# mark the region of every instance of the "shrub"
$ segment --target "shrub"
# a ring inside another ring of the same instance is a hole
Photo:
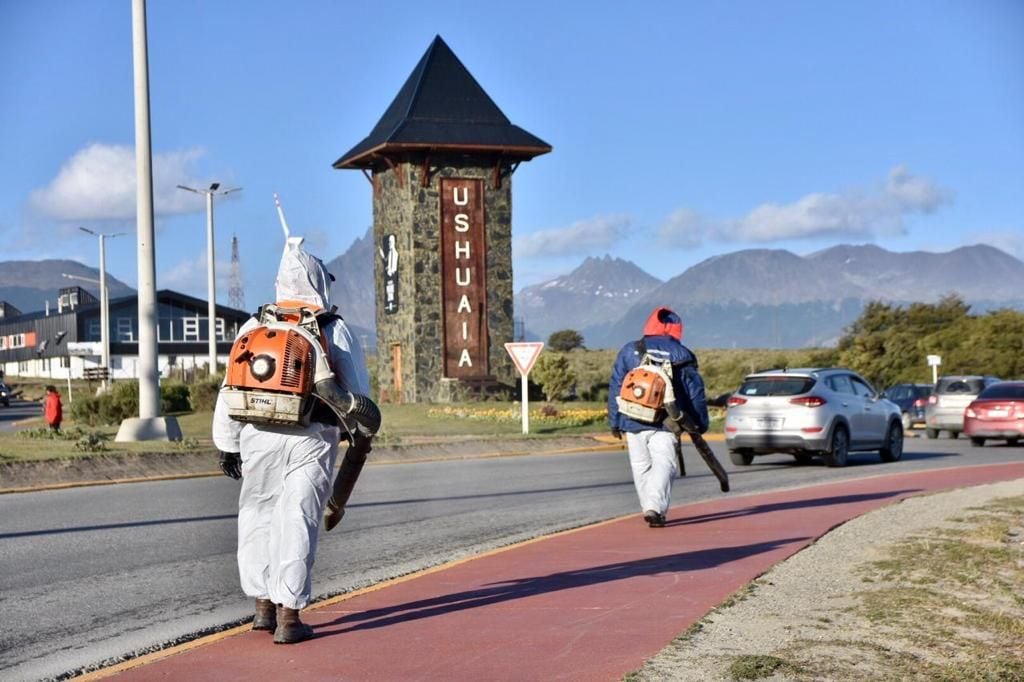
[[[75,450],[87,452],[101,452],[106,450],[105,440],[102,435],[94,432],[90,432],[81,437],[74,445]]]
[[[71,405],[70,412],[74,420],[90,426],[103,425],[118,425],[125,419],[139,416],[139,385],[137,381],[119,381],[113,383],[111,390],[104,394],[76,399]],[[161,412],[165,414],[192,410],[213,409],[220,380],[215,378],[211,380],[205,380],[191,386],[175,381],[166,382],[160,386]]]
[[[203,381],[197,382],[189,386],[189,400],[192,410],[197,412],[204,411],[212,411],[215,406],[222,379],[221,377],[216,376]]]
[[[542,388],[548,401],[556,400],[563,396],[576,381],[576,377],[565,355],[560,353],[542,355],[538,360],[532,373],[536,381]]]
[[[161,383],[160,389],[162,413],[188,412],[191,408],[190,403],[190,389],[188,385],[178,382]]]

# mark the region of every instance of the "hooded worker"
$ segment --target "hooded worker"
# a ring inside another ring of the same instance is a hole
[[[221,468],[227,476],[243,479],[239,498],[237,558],[242,591],[257,601],[253,629],[273,632],[275,643],[295,643],[313,636],[312,628],[300,621],[299,611],[310,603],[311,580],[321,518],[331,495],[333,473],[341,437],[349,437],[330,410],[320,407],[312,413],[309,426],[248,423],[232,420],[222,392],[215,410],[213,428],[214,443],[221,452]],[[330,312],[330,276],[321,260],[304,251],[301,238],[288,238],[275,281],[277,303],[303,304]],[[353,339],[344,321],[336,315],[326,317],[321,327],[326,353],[338,384],[346,392],[364,396],[369,393],[369,379],[360,347]],[[239,338],[260,324],[254,317],[239,330]]]
[[[676,450],[679,435],[663,421],[667,413],[677,414],[699,433],[706,432],[709,422],[703,380],[699,374],[696,356],[681,343],[683,324],[678,314],[665,307],[659,307],[652,312],[644,325],[642,339],[628,343],[619,351],[612,370],[609,388],[608,415],[610,431],[618,439],[625,433],[634,481],[644,519],[651,527],[664,527],[670,500],[673,476],[678,472]],[[675,402],[658,412],[658,418],[649,423],[623,414],[616,397],[620,395],[626,375],[645,361],[645,356],[662,366],[670,365],[671,392],[665,391]]]

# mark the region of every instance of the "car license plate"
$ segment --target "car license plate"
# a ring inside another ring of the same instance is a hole
[[[1002,418],[1008,416],[1008,410],[1004,409],[992,409],[988,411],[988,417]]]
[[[756,422],[759,428],[770,430],[781,428],[784,420],[781,418],[758,418]]]

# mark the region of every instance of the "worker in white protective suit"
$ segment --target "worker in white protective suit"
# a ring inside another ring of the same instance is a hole
[[[341,438],[347,436],[329,410],[315,411],[308,426],[287,426],[238,422],[229,418],[223,396],[219,397],[214,416],[212,437],[221,454],[221,468],[229,477],[242,480],[239,502],[237,559],[242,590],[257,601],[253,629],[274,632],[274,643],[294,643],[313,637],[312,628],[300,621],[299,612],[310,601],[312,569],[317,546],[319,526],[332,489],[332,478]],[[330,311],[330,275],[321,261],[303,250],[300,238],[288,238],[275,283],[277,301],[300,301]],[[368,395],[369,380],[362,352],[343,320],[336,315],[322,327],[327,353],[338,383],[349,392]],[[258,324],[254,317],[239,330],[240,337]]]

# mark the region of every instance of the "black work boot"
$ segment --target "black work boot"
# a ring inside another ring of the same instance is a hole
[[[301,622],[299,615],[299,610],[277,605],[277,624],[273,640],[275,644],[288,644],[301,642],[312,638],[314,633],[312,627]]]
[[[255,614],[252,627],[253,630],[274,632],[277,625],[276,610],[276,606],[271,600],[257,598],[255,606]]]
[[[666,517],[662,514],[652,510],[646,510],[643,515],[644,520],[648,523],[649,527],[656,528],[664,527],[666,522]]]

